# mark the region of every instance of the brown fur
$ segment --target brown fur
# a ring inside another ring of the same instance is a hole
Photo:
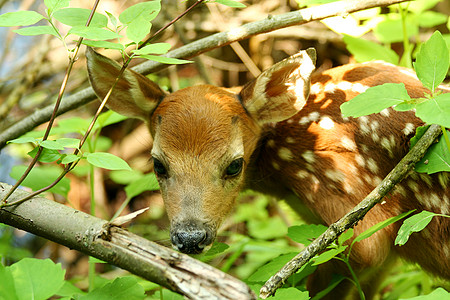
[[[305,67],[311,62],[305,52],[275,65],[243,88],[238,96],[230,90],[206,85],[187,88],[169,95],[160,103],[161,93],[149,82],[143,96],[121,84],[118,93],[112,95],[110,106],[119,112],[133,116],[151,115],[150,130],[155,140],[152,155],[166,167],[167,174],[159,177],[163,197],[165,201],[172,228],[204,230],[212,236],[231,209],[240,190],[250,188],[285,199],[303,215],[305,205],[312,213],[306,214],[307,219],[315,219],[327,225],[339,219],[369,193],[408,151],[408,142],[416,127],[423,123],[410,112],[397,112],[391,109],[362,118],[342,118],[339,107],[366,88],[388,82],[403,82],[411,97],[422,97],[425,91],[417,80],[399,68],[383,63],[354,64],[336,68],[314,76],[311,80],[311,94],[308,99],[302,97],[309,87],[309,75],[312,69]],[[406,259],[418,263],[425,269],[450,280],[450,222],[448,218],[435,218],[423,232],[413,234],[406,246],[398,247],[392,244],[400,225],[393,224],[354,246],[351,257],[351,262],[356,271],[368,283],[363,285],[368,300],[375,294],[383,270],[397,254]],[[355,228],[355,235],[388,218],[413,209],[449,214],[450,194],[447,188],[449,173],[443,173],[431,176],[413,173],[387,197],[385,203],[375,206]],[[348,275],[346,269],[332,261],[319,267],[309,280],[309,289],[313,295],[326,287],[334,272]],[[226,175],[227,167],[238,158],[244,159],[243,172],[231,177]],[[332,294],[332,299],[343,299],[353,287],[345,281]],[[134,72],[124,74],[128,81],[144,83]],[[107,61],[90,52],[91,66],[101,66],[96,61]],[[91,78],[98,78],[106,70],[89,68]],[[98,95],[104,94],[103,85],[92,83]],[[144,100],[139,97],[145,97],[151,110],[140,109]],[[294,83],[302,87],[299,91],[292,88]]]

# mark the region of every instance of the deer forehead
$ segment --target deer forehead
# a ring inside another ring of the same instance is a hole
[[[157,156],[163,156],[173,160],[193,160],[197,161],[206,159],[215,162],[219,160],[228,160],[245,155],[242,130],[244,122],[251,122],[244,109],[235,95],[222,88],[206,85],[201,85],[180,90],[166,97],[157,108],[152,116],[151,129],[155,140],[152,153]]]

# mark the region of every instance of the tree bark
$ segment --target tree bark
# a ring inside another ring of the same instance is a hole
[[[36,197],[18,205],[0,209],[0,222],[7,224],[32,233],[115,265],[185,296],[190,299],[256,299],[255,295],[245,283],[215,268],[188,256],[157,244],[129,232],[108,222],[41,197]],[[26,196],[27,192],[18,189],[9,199],[9,204]],[[0,182],[0,198],[4,197],[11,186]]]

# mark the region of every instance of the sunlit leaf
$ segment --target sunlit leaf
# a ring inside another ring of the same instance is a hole
[[[55,29],[51,26],[29,26],[31,27],[27,27],[14,30],[15,33],[25,36],[32,36],[45,34],[49,34],[57,37],[59,36]]]
[[[88,162],[93,165],[97,167],[98,167],[111,170],[120,170],[122,169],[127,170],[131,170],[131,169],[127,163],[122,159],[121,158],[109,153],[103,152],[96,152],[94,153],[90,153],[86,155],[87,159]]]
[[[411,100],[407,92],[403,83],[386,83],[382,85],[371,87],[364,92],[358,95],[349,101],[341,105],[341,110],[345,118],[346,117],[357,117],[374,113],[378,113],[384,109],[403,102]]]
[[[26,26],[32,25],[38,22],[44,18],[45,17],[36,12],[32,11],[18,11],[16,12],[11,12],[0,15],[0,27]]]
[[[404,221],[398,232],[397,236],[395,240],[395,245],[404,245],[408,241],[409,237],[412,233],[421,231],[430,223],[432,219],[436,214],[432,212],[426,211],[425,210],[421,212],[410,217]]]
[[[428,41],[422,44],[419,51],[415,62],[414,63],[414,68],[418,77],[424,86],[434,91],[439,84],[443,81],[448,71],[450,62],[449,59],[449,51],[443,38],[440,32],[436,31],[429,39]]]
[[[119,20],[124,24],[128,24],[134,21],[140,17],[147,22],[151,22],[158,14],[161,8],[161,4],[159,0],[157,1],[149,1],[138,3],[124,10],[119,16]]]
[[[53,17],[60,22],[64,24],[69,26],[76,27],[85,26],[89,17],[92,11],[88,9],[78,8],[65,8],[59,10],[54,13]],[[89,27],[98,27],[102,28],[107,26],[108,22],[108,18],[102,14],[96,12],[90,23]]]
[[[399,56],[392,50],[377,43],[360,38],[356,38],[346,35],[345,34],[343,39],[347,46],[347,48],[358,62],[362,62],[374,60],[381,60],[395,64],[398,64]]]

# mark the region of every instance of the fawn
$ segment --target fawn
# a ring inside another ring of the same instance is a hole
[[[215,240],[216,231],[233,207],[238,193],[247,187],[285,200],[306,219],[328,225],[339,219],[369,193],[408,151],[408,142],[422,122],[411,112],[398,112],[392,109],[387,109],[378,114],[357,118],[343,118],[339,108],[342,103],[351,99],[368,88],[388,82],[404,83],[411,97],[422,97],[425,90],[417,79],[402,68],[381,62],[345,65],[314,75],[315,49],[308,49],[277,63],[254,80],[245,85],[239,92],[209,85],[193,86],[168,94],[147,78],[127,69],[116,86],[108,102],[109,108],[127,116],[141,119],[147,122],[154,142],[151,154],[171,225],[171,240],[174,247],[183,253],[200,253]],[[399,226],[395,224],[356,244],[351,253],[352,266],[366,283],[362,286],[369,300],[375,292],[382,273],[397,255],[420,264],[423,268],[441,277],[450,279],[450,220],[446,218],[435,218],[426,229],[413,235],[405,246],[397,247],[392,244]],[[383,203],[374,207],[355,228],[355,236],[381,221],[412,209],[432,211],[445,214],[450,214],[449,173],[442,173],[431,176],[412,172]],[[88,48],[86,56],[90,81],[97,95],[102,99],[112,85],[120,69],[120,65]],[[333,260],[320,266],[309,278],[307,285],[312,295],[327,287],[334,273],[347,274],[346,268]],[[352,294],[350,282],[344,280],[333,293],[332,299],[342,299]]]

